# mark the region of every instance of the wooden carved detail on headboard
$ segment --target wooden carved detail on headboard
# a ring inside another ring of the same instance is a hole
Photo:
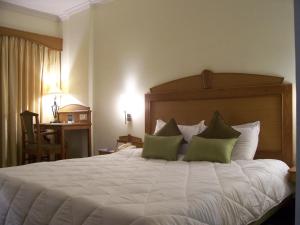
[[[237,87],[265,86],[282,84],[284,79],[283,77],[262,75],[252,74],[230,73],[214,73],[209,70],[205,70],[199,75],[197,75],[186,77],[172,81],[150,88],[150,93],[161,93],[176,92],[195,91],[199,91],[205,89],[232,88]]]
[[[261,121],[261,128],[260,139],[258,149],[256,154],[256,158],[272,158],[284,160],[288,165],[293,165],[292,125],[292,85],[288,83],[284,83],[282,77],[253,74],[231,73],[214,73],[208,70],[204,70],[200,75],[186,77],[172,81],[150,88],[150,93],[145,95],[145,129],[146,133],[153,133],[157,119],[167,120],[171,118],[175,118],[179,124],[193,124],[197,123],[201,120],[209,121],[213,112],[218,109],[224,118],[229,123],[234,125],[256,121]]]

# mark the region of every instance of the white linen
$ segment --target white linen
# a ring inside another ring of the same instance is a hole
[[[245,160],[254,158],[257,148],[259,139],[260,127],[260,123],[261,122],[257,121],[256,122],[243,124],[234,126],[232,126],[235,130],[239,131],[241,134],[238,138],[238,139],[233,149],[232,156],[232,160],[238,160],[245,159]]]
[[[232,154],[231,159],[234,160],[249,160],[254,158],[257,148],[259,140],[260,126],[260,121],[255,121],[257,122],[248,123],[237,125],[232,126],[232,128],[240,132],[241,134],[238,138],[238,139],[232,151]],[[207,127],[206,124],[205,126],[204,124],[204,131]]]
[[[291,193],[292,189],[287,180],[288,166],[283,162],[276,160],[240,160],[225,164],[206,162],[192,162],[156,160],[148,160],[141,157],[141,149],[126,149],[113,154],[88,158],[39,163],[17,167],[5,168],[0,169],[0,225],[38,225],[42,224],[61,225],[78,224],[91,225],[174,225],[224,225],[247,224],[258,219],[271,208],[278,204]]]
[[[183,136],[184,140],[188,142],[190,142],[193,136],[198,134],[204,131],[206,128],[204,124],[204,120],[203,120],[197,124],[193,125],[178,125],[178,127]],[[156,125],[155,129],[154,134],[162,128],[162,127],[167,123],[160,119],[156,121]]]

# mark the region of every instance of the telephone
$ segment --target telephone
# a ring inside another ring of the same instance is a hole
[[[124,149],[128,149],[135,148],[137,147],[131,144],[133,143],[127,142],[129,143],[122,144],[118,146],[117,147],[116,151],[117,151]]]

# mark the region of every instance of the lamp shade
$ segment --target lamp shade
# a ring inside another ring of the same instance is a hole
[[[44,90],[44,95],[63,95],[64,93],[60,88],[56,87],[48,87],[47,89],[47,86]]]

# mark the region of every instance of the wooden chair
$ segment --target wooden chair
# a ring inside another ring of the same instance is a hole
[[[38,162],[46,159],[48,162],[50,159],[50,155],[55,153],[55,159],[58,155],[61,159],[61,144],[53,144],[49,143],[49,138],[48,140],[47,135],[53,135],[57,132],[42,131],[40,130],[39,119],[39,115],[35,113],[29,111],[25,111],[20,114],[22,130],[22,164],[25,164],[27,160],[29,163],[34,162]],[[33,123],[35,118],[35,124]]]

